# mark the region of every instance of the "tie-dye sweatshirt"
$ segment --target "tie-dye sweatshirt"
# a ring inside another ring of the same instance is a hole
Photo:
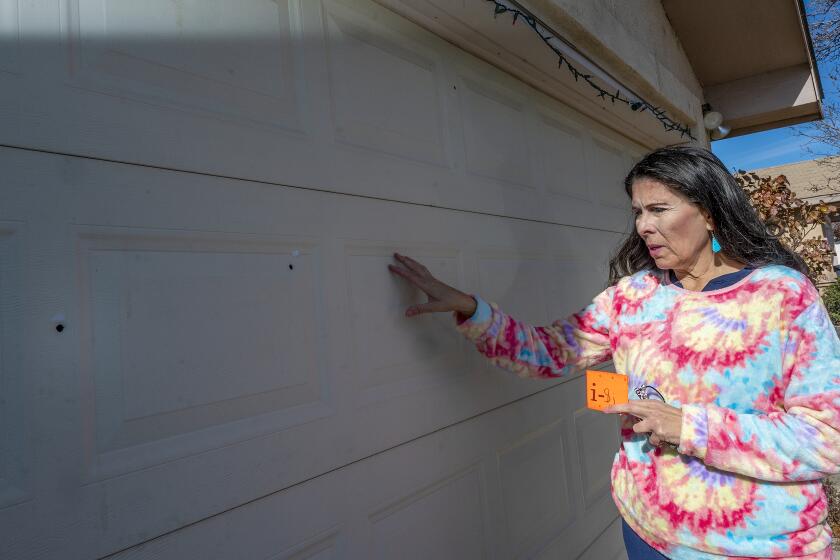
[[[630,399],[637,398],[632,388],[653,384],[671,405],[683,409],[680,447],[651,447],[645,434],[634,434],[630,415],[623,418],[620,447],[612,467],[612,495],[621,515],[638,534],[669,558],[690,560],[755,557],[831,560],[831,533],[826,523],[827,503],[820,479],[840,471],[840,342],[816,290],[805,276],[785,266],[760,267],[729,287],[703,292],[686,290],[670,284],[660,271],[641,271],[604,290],[585,309],[549,326],[534,327],[521,323],[477,296],[478,308],[469,319],[456,315],[457,328],[492,362],[525,377],[556,377],[612,358],[616,371],[629,376]]]

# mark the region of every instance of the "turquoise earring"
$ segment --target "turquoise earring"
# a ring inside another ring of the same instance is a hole
[[[712,234],[712,250],[715,254],[720,252],[721,250],[721,246],[713,232]]]

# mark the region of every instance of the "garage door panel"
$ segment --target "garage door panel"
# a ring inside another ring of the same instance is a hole
[[[548,532],[563,531],[576,517],[569,475],[571,458],[567,449],[565,420],[561,418],[537,430],[524,435],[509,447],[498,452],[499,473],[507,533],[513,549],[520,551],[533,541]]]
[[[547,291],[546,308],[552,321],[566,317],[581,310],[584,306],[589,304],[599,292],[607,288],[608,272],[605,265],[606,257],[600,259],[596,253],[590,256],[581,256],[563,255],[555,256],[549,266],[549,281]]]
[[[347,478],[331,476],[320,484],[307,483],[242,506],[224,514],[212,517],[175,533],[152,540],[142,545],[117,554],[114,558],[139,560],[200,558],[209,560],[214,559],[251,558],[269,560],[334,560],[348,558],[348,541],[356,524],[346,522],[345,507]]]
[[[349,244],[345,246],[348,275],[347,289],[351,310],[352,351],[360,405],[419,391],[431,385],[450,382],[466,373],[467,363],[463,338],[451,328],[451,317],[447,314],[424,315],[407,320],[403,312],[409,305],[427,302],[421,292],[403,280],[383,273],[393,261],[394,251],[408,254],[420,261],[439,279],[454,286],[464,285],[460,252],[457,247],[431,249],[427,247],[396,246],[392,243],[374,244]]]
[[[620,145],[603,137],[593,136],[592,145],[592,152],[590,168],[590,173],[596,186],[598,201],[601,205],[623,210],[629,210],[629,202],[623,188],[623,180],[629,169],[627,156]]]
[[[398,36],[360,11],[336,2],[325,2],[323,6],[328,49],[331,98],[336,140],[413,160],[440,165],[447,164],[444,104],[440,62],[435,52]]]
[[[633,148],[595,128],[589,123],[574,115],[565,107],[545,103],[537,105],[538,121],[534,134],[538,145],[536,149],[540,155],[537,169],[542,175],[541,181],[545,186],[544,206],[548,214],[559,223],[621,233],[632,227],[630,220],[630,202],[623,188],[623,178],[638,158]]]
[[[36,532],[49,538],[30,541],[30,550],[90,557],[120,550],[432,432],[546,388],[546,384],[518,379],[503,371],[488,379],[485,363],[453,329],[449,315],[405,319],[401,312],[421,295],[386,271],[394,249],[416,256],[445,281],[461,287],[478,286],[534,319],[545,312],[527,303],[543,286],[542,276],[567,235],[558,226],[146,168],[1,149],[0,163],[17,173],[4,193],[24,214],[43,217],[29,252],[54,264],[29,270],[32,285],[52,286],[48,309],[65,309],[70,327],[59,337],[67,355],[52,353],[64,383],[55,384],[36,368],[37,382],[55,387],[33,410],[46,429],[41,455],[61,457],[42,476],[61,476],[63,491],[35,496],[41,514],[31,520]],[[410,487],[421,488],[447,477],[457,469]],[[407,494],[379,501],[376,511]],[[54,201],[47,216],[40,209],[46,200]],[[8,370],[17,384],[23,378],[18,370]]]
[[[80,236],[80,298],[83,318],[82,375],[96,391],[87,415],[95,415],[93,464],[96,475],[109,476],[173,459],[177,453],[197,453],[204,446],[230,444],[229,435],[219,440],[206,436],[209,428],[265,415],[264,421],[277,430],[312,419],[316,409],[321,416],[329,409],[321,400],[324,362],[316,346],[320,309],[319,246],[309,238],[269,240],[245,236],[222,236],[123,230],[106,232],[87,227]],[[240,430],[239,438],[254,436],[247,430]],[[197,439],[189,437],[205,429]]]
[[[499,248],[481,248],[478,255],[478,293],[485,299],[496,303],[506,312],[527,323],[539,325],[546,324],[548,318],[543,303],[544,299],[548,257],[546,253],[535,253],[529,250],[512,251]],[[529,294],[529,298],[523,298],[522,294]],[[531,235],[537,234],[532,230]]]
[[[15,116],[17,105],[17,92],[20,85],[21,68],[20,63],[20,12],[18,0],[0,0],[0,87],[0,117],[0,123]]]
[[[317,551],[325,557],[356,558],[577,558],[600,535],[605,535],[599,549],[615,550],[614,533],[604,533],[618,514],[610,500],[599,502],[594,509],[583,511],[579,487],[568,485],[568,497],[563,497],[564,470],[573,466],[576,450],[575,439],[568,436],[575,401],[581,401],[582,380],[574,380],[528,398],[426,436],[216,516],[117,555],[115,559],[170,559],[198,553],[205,559],[239,557],[288,558],[303,550],[307,559]],[[549,488],[545,496],[538,496],[537,483],[537,477]],[[422,468],[416,464],[418,456],[424,458]]]
[[[0,3],[0,48],[0,72],[13,73],[18,73],[18,55],[20,28],[19,11],[18,0],[2,0]]]
[[[295,87],[295,70],[290,39],[291,17],[288,2],[260,0],[232,4],[224,2],[189,2],[175,3],[164,0],[140,3],[123,0],[70,0],[70,42],[76,46],[71,52],[77,57],[72,70],[72,85],[91,91],[189,110],[204,111],[214,116],[294,130],[299,130],[299,110]]]
[[[620,445],[618,437],[618,424],[615,416],[598,413],[586,408],[580,408],[574,412],[574,423],[580,460],[581,488],[583,493],[585,508],[590,511],[600,500],[608,499],[610,492],[610,470],[616,453]]]
[[[20,23],[19,4],[18,0],[0,0],[0,129],[5,131],[4,136],[17,138],[19,134],[21,76],[20,53]]]
[[[338,548],[339,544],[336,539],[340,538],[340,533],[336,532],[329,532],[326,536],[318,536],[307,540],[307,541],[279,554],[273,554],[267,557],[266,560],[339,560],[341,556]]]
[[[465,469],[448,475],[409,495],[404,496],[380,510],[369,515],[371,539],[371,558],[383,559],[402,558],[424,560],[430,558],[483,558],[487,556],[485,547],[484,478],[480,465],[471,465]]]
[[[591,228],[613,232],[623,231],[628,222],[628,210],[609,207],[575,198],[571,198],[564,195],[555,194],[546,196],[541,203],[546,212],[550,214],[558,223],[589,229]]]
[[[523,187],[534,187],[529,151],[529,132],[525,101],[521,96],[506,90],[497,82],[481,80],[471,77],[460,76],[459,100],[463,124],[467,170],[476,175]]]
[[[614,455],[618,448],[617,425],[615,419],[607,415],[593,413],[584,407],[585,378],[581,376],[552,388],[549,392],[560,393],[553,398],[560,400],[555,406],[563,408],[562,422],[557,422],[556,436],[562,441],[563,451],[562,460],[566,475],[566,483],[569,492],[567,502],[572,510],[569,514],[557,506],[553,521],[545,522],[545,529],[526,546],[510,553],[506,557],[543,558],[576,558],[588,547],[601,536],[604,530],[618,514],[609,492],[609,481],[612,455],[608,461],[589,459],[588,454],[592,453],[591,445],[605,444],[602,456],[607,456],[607,448]],[[594,417],[593,425],[580,428],[581,420],[588,413]],[[599,484],[595,489],[602,492],[593,497],[591,486],[607,480],[606,493]],[[586,442],[579,436],[581,432],[594,441]],[[552,428],[553,424],[547,423],[543,430]],[[557,463],[561,460],[559,454],[552,462]],[[611,544],[613,537],[605,537]],[[581,443],[591,443],[584,448]],[[586,486],[584,479],[591,485]]]
[[[23,342],[22,321],[22,312],[24,288],[23,282],[23,223],[0,221],[0,509],[31,499],[31,473],[33,469],[30,430],[26,415],[30,402],[31,386],[27,385],[21,346]]]
[[[640,147],[402,18],[369,0],[325,0],[321,2],[251,0],[233,5],[223,2],[186,3],[70,0],[67,20],[55,4],[23,5],[27,15],[20,20],[21,48],[0,60],[0,112],[0,141],[8,144],[248,179],[621,231],[625,227],[627,204],[615,178]],[[590,146],[593,132],[613,142],[612,151]],[[581,142],[586,146],[585,158],[579,158]],[[17,4],[4,0],[10,13]]]
[[[627,560],[628,556],[623,541],[621,517],[614,520],[609,526],[577,560]],[[553,558],[556,557],[547,555],[541,558]]]
[[[541,152],[545,185],[549,193],[577,199],[587,202],[593,201],[586,164],[586,135],[579,125],[554,114],[540,114],[539,125],[535,135]]]

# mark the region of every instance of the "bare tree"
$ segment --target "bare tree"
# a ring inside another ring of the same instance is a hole
[[[840,127],[840,102],[824,100],[823,107],[824,119],[792,128],[796,135],[807,140],[802,146],[826,172],[827,184],[811,189],[822,194],[840,194]],[[816,60],[825,65],[840,60],[840,0],[810,0],[807,14]],[[824,82],[826,78],[837,85],[836,89],[840,92],[840,64],[836,64],[829,72],[827,76],[822,76]]]
[[[840,57],[840,0],[811,0],[807,14],[816,58],[824,62],[831,62]]]

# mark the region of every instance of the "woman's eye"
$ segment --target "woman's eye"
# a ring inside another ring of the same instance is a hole
[[[650,213],[659,214],[664,212],[668,209],[664,207],[652,207],[648,210]],[[633,214],[634,218],[638,218],[644,213],[640,210],[633,209]]]

